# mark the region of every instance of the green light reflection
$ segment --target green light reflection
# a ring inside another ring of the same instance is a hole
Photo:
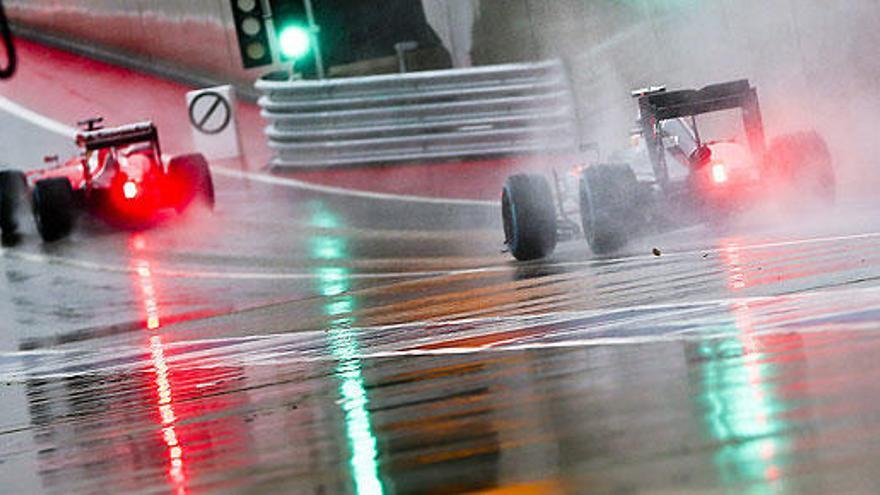
[[[749,348],[750,338],[747,330],[740,328],[741,337],[701,343],[697,352],[704,358],[701,368],[703,393],[700,398],[704,417],[710,436],[722,444],[713,459],[722,483],[734,493],[759,494],[779,492],[780,486],[770,484],[778,481],[785,459],[781,456],[789,450],[790,440],[783,435],[788,424],[780,417],[786,408],[784,402],[777,397],[774,385],[767,380],[775,373],[774,364],[758,361]]]
[[[351,315],[356,308],[356,299],[349,294],[351,287],[350,269],[331,265],[317,268],[318,293],[327,298],[324,308],[324,314],[330,318],[327,339],[330,350],[337,362],[335,372],[340,381],[338,389],[341,397],[341,405],[345,419],[345,429],[351,456],[350,463],[355,493],[362,495],[384,494],[380,477],[377,442],[371,426],[368,396],[363,375],[357,331],[354,327],[357,319]],[[329,261],[348,259],[347,244],[345,238],[332,236],[316,236],[311,244],[311,254],[313,259]],[[313,204],[315,209],[312,219],[312,225],[328,228],[340,227],[340,220],[330,212]]]
[[[328,236],[314,236],[311,240],[310,250],[313,258],[320,260],[336,260],[346,258],[346,246],[345,239],[340,237]]]
[[[323,201],[313,201],[308,203],[308,207],[311,211],[310,224],[311,226],[326,229],[335,229],[340,228],[342,223],[338,216],[331,211],[325,208]]]
[[[341,296],[350,290],[350,281],[347,269],[339,267],[320,267],[316,270],[319,281],[319,292],[322,296],[329,297]],[[331,316],[340,313],[330,313]]]
[[[357,357],[359,353],[356,331],[350,327],[351,319],[342,318],[334,321],[328,334],[328,338],[331,351],[338,361],[336,372],[341,381],[339,387],[345,419],[345,427],[351,453],[350,464],[353,473],[355,493],[365,495],[384,494],[379,473],[377,442],[371,426],[368,405],[369,401],[362,372],[361,362]]]
[[[341,297],[327,304],[325,311],[329,316],[333,316],[347,314],[352,312],[354,308],[354,301],[349,297]]]

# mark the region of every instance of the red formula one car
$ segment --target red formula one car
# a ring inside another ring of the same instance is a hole
[[[44,241],[50,242],[63,238],[71,232],[80,211],[86,211],[117,227],[141,228],[152,224],[164,217],[169,210],[181,212],[198,200],[213,209],[214,195],[212,178],[205,158],[199,154],[184,155],[165,160],[162,155],[156,127],[151,121],[105,129],[100,126],[103,119],[95,118],[79,123],[85,129],[76,136],[76,144],[81,150],[80,154],[60,164],[57,157],[47,158],[47,162],[56,164],[49,168],[25,172],[14,170],[0,171],[0,225],[4,243],[14,242],[18,237],[20,223],[17,215],[23,205],[31,204],[37,229]]]

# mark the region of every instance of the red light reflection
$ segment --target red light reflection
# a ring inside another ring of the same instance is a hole
[[[728,275],[728,286],[733,292],[758,286],[784,283],[806,278],[855,269],[868,262],[873,263],[880,259],[876,254],[878,246],[873,243],[864,246],[833,249],[821,248],[821,256],[817,256],[816,247],[786,248],[774,249],[770,251],[748,248],[749,243],[742,238],[728,238],[719,242],[721,260]]]
[[[156,390],[156,404],[160,426],[161,438],[166,447],[168,459],[168,475],[173,485],[174,493],[182,495],[187,494],[187,480],[185,472],[184,448],[178,436],[175,426],[177,419],[174,409],[173,389],[164,352],[164,344],[161,336],[155,333],[161,326],[161,320],[156,285],[153,278],[150,261],[145,255],[146,241],[142,233],[132,234],[129,245],[133,255],[132,262],[145,316],[145,328],[151,332],[149,339],[150,355]]]

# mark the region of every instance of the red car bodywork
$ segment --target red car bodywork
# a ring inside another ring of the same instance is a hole
[[[79,203],[83,208],[112,223],[137,226],[154,221],[160,216],[163,210],[182,207],[184,186],[169,173],[169,165],[163,161],[155,127],[151,122],[144,122],[121,127],[83,132],[77,136],[77,143],[83,151],[78,155],[51,168],[25,172],[31,188],[41,180],[64,177],[69,181]]]

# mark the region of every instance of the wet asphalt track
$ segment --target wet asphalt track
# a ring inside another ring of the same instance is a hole
[[[758,214],[721,233],[698,228],[653,237],[612,258],[593,258],[581,242],[563,246],[551,260],[521,264],[498,252],[501,238],[497,209],[382,201],[325,195],[217,176],[218,208],[142,233],[117,232],[86,222],[71,239],[46,247],[32,234],[0,255],[0,487],[4,493],[437,493],[483,491],[490,493],[878,493],[880,480],[873,463],[880,451],[880,286],[880,208],[852,200],[795,228]],[[37,162],[44,149],[70,151],[68,141],[3,113],[0,150],[8,163]]]

